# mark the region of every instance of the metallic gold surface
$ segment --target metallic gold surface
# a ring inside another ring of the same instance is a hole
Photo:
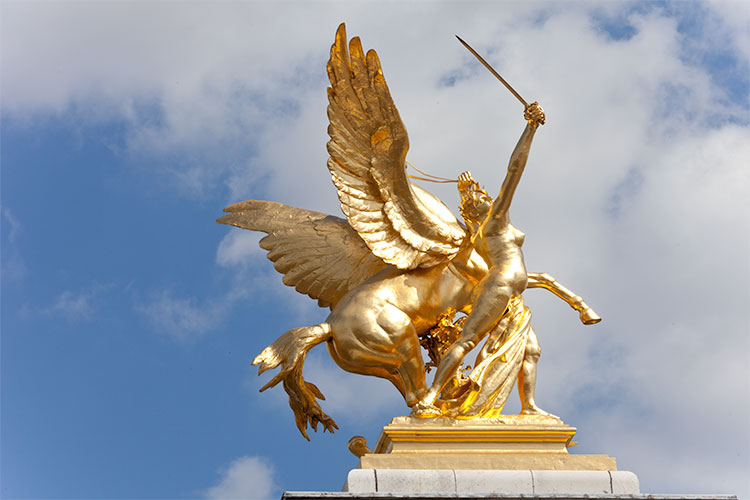
[[[396,417],[383,430],[373,451],[361,456],[360,467],[380,469],[462,469],[483,470],[494,469],[517,470],[616,470],[616,462],[614,458],[603,455],[570,455],[567,450],[573,444],[571,440],[577,430],[555,417],[540,415],[512,415],[496,418],[479,418],[468,420],[459,420],[447,418],[423,419],[412,417]]]
[[[307,351],[324,341],[333,359],[345,371],[384,378],[393,383],[417,417],[445,416],[466,419],[498,416],[514,384],[518,381],[524,415],[547,415],[534,401],[536,366],[540,350],[522,295],[526,288],[545,288],[575,308],[586,325],[601,320],[581,298],[544,273],[527,273],[521,249],[525,235],[510,223],[508,210],[526,164],[534,133],[545,120],[543,109],[535,102],[524,109],[526,126],[512,154],[499,196],[493,200],[466,171],[459,178],[462,224],[438,198],[410,182],[406,173],[407,133],[389,92],[377,54],[371,50],[365,55],[358,37],[348,42],[343,24],[338,28],[328,64],[329,169],[346,219],[267,201],[252,200],[231,205],[217,222],[266,233],[260,244],[286,283],[332,310],[323,323],[291,329],[262,351],[254,360],[260,373],[277,367],[281,369],[261,390],[283,383],[298,429],[308,439],[307,426],[332,431],[338,427],[316,401],[324,398],[317,386],[304,380],[301,372]],[[471,369],[463,365],[465,356],[484,340]],[[434,365],[437,371],[429,388],[424,373]],[[427,347],[431,362],[425,367],[420,346]],[[454,314],[467,315],[454,322]]]
[[[353,436],[349,441],[347,446],[351,453],[360,458],[367,454],[372,453],[372,451],[367,445],[366,439],[362,436]]]
[[[576,432],[575,428],[564,424],[561,420],[555,417],[540,415],[519,415],[494,418],[478,418],[467,420],[459,420],[447,418],[422,419],[414,417],[396,417],[383,430],[372,453],[439,453],[443,454],[458,453],[567,453],[567,448]]]

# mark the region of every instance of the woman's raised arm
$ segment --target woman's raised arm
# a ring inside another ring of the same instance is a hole
[[[502,185],[500,193],[494,202],[489,217],[490,220],[497,219],[506,219],[513,196],[520,180],[526,164],[534,134],[538,126],[545,123],[545,117],[543,109],[539,106],[538,102],[534,102],[525,109],[524,116],[527,121],[527,125],[522,134],[511,156],[508,167],[507,173]]]

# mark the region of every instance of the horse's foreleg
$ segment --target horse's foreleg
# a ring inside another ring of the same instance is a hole
[[[586,325],[595,324],[601,321],[601,317],[585,303],[583,299],[559,283],[550,275],[546,273],[528,273],[528,283],[527,288],[542,288],[551,292],[563,300],[574,309],[579,312],[581,321]]]

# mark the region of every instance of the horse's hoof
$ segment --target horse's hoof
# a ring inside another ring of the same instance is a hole
[[[442,411],[434,405],[420,402],[419,402],[412,407],[411,416],[419,418],[433,418],[442,416]]]
[[[600,322],[602,318],[592,309],[590,307],[586,307],[585,309],[580,312],[580,318],[583,324],[588,325],[592,325]]]

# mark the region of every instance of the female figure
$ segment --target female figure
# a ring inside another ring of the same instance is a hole
[[[538,126],[546,122],[542,108],[535,101],[526,108],[524,114],[527,124],[511,156],[506,176],[497,199],[490,205],[491,199],[478,193],[472,197],[473,205],[470,210],[462,211],[471,232],[473,246],[485,261],[489,269],[486,275],[477,286],[471,312],[465,324],[461,335],[445,354],[438,367],[433,384],[414,407],[413,414],[422,417],[437,416],[442,413],[434,404],[439,395],[454,375],[465,355],[475,347],[497,324],[503,316],[511,298],[522,294],[529,282],[521,248],[525,235],[510,223],[509,210],[513,196],[525,167],[533,137]],[[530,401],[533,407],[523,409],[528,413],[542,413],[533,403],[533,395]],[[466,185],[467,178],[463,176],[458,180]]]

